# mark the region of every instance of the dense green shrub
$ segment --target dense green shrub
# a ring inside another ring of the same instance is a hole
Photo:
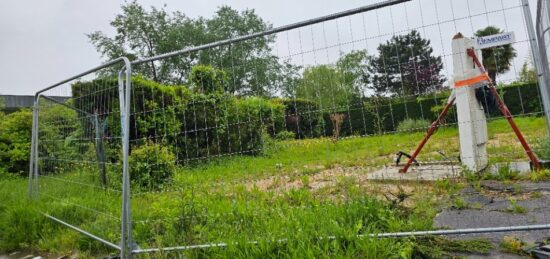
[[[130,178],[131,182],[137,186],[149,189],[161,189],[163,185],[170,181],[175,171],[175,155],[166,147],[159,144],[150,142],[135,148],[132,151],[129,160],[131,171]]]
[[[228,78],[227,74],[224,70],[220,70],[208,65],[197,65],[192,68],[190,75],[190,80],[194,88],[199,92],[206,93],[210,93],[223,92],[228,84]]]
[[[505,103],[510,111],[513,115],[522,114],[529,114],[538,113],[542,112],[542,107],[541,98],[538,85],[535,83],[513,83],[499,88],[499,92]],[[502,116],[499,110],[495,109],[496,111],[490,115],[495,116]]]
[[[546,160],[550,160],[550,139],[549,137],[545,137],[543,138],[537,139],[537,140],[534,146],[534,151],[538,157],[539,159]]]
[[[412,97],[372,97],[361,100],[357,98],[351,101],[342,111],[346,116],[341,129],[340,136],[358,135],[379,134],[386,132],[392,132],[397,130],[398,123],[408,118],[434,121],[442,110],[448,98],[450,91],[443,91],[441,92],[424,96]],[[498,89],[501,96],[513,115],[526,114],[538,114],[542,111],[538,86],[533,83],[513,83],[513,84],[501,86]],[[332,136],[332,125],[329,118],[329,113],[323,113],[324,121],[321,126],[324,130],[323,136]],[[454,106],[449,112],[445,120],[446,124],[456,123],[456,114]],[[495,109],[486,115],[489,117],[503,117],[498,109]]]
[[[176,160],[180,163],[185,163],[230,154],[259,154],[263,148],[262,134],[264,130],[272,136],[284,128],[284,105],[279,102],[257,97],[239,98],[222,92],[204,93],[190,91],[187,86],[166,86],[135,76],[132,80],[132,109],[130,119],[130,137],[135,145],[142,145],[151,140],[168,145],[176,156]],[[78,108],[88,112],[97,110],[99,106],[112,108],[107,117],[102,119],[109,121],[107,136],[119,136],[120,126],[118,111],[118,91],[114,79],[99,79],[94,81],[77,83],[73,85],[74,98],[80,101],[75,103]],[[101,94],[95,96],[94,91]]]
[[[0,167],[11,173],[17,173],[23,175],[28,173],[31,141],[32,123],[32,111],[25,109],[2,116],[2,120],[0,122]]]
[[[81,128],[79,124],[83,119],[79,119],[76,111],[65,106],[53,103],[45,99],[41,99],[39,111],[39,158],[40,156],[39,165],[40,169],[45,173],[58,173],[70,170],[83,160],[80,156],[86,150],[82,146],[81,139],[92,139],[96,136],[91,133],[85,136],[85,130]],[[68,100],[67,105],[72,106],[74,100]],[[87,130],[93,132],[93,126]]]
[[[282,132],[278,132],[275,136],[275,139],[280,140],[291,140],[296,138],[296,134],[294,132],[288,131],[280,131]]]
[[[398,123],[397,131],[401,132],[412,131],[423,131],[427,129],[430,125],[430,121],[423,119],[413,119],[409,118],[402,121]]]

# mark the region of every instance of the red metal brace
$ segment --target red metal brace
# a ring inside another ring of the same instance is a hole
[[[437,119],[432,124],[428,130],[427,133],[407,162],[403,168],[398,171],[401,173],[406,173],[408,169],[416,158],[428,140],[433,134],[437,129],[442,122],[451,106],[453,105],[456,98],[455,99],[454,94],[453,92],[453,96],[450,97],[441,113],[439,115]]]
[[[527,155],[531,161],[533,166],[537,170],[541,168],[540,163],[538,159],[526,141],[516,124],[509,110],[503,101],[500,97],[491,78],[487,76],[487,80],[489,85],[489,88],[497,100],[499,109],[509,123],[523,147]],[[476,55],[474,49],[467,49],[467,55],[472,58],[474,63],[479,69],[482,74],[487,74],[486,71]]]

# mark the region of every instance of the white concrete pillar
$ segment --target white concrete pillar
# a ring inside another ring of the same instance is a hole
[[[486,117],[482,106],[477,100],[475,94],[475,89],[483,85],[483,83],[470,84],[465,86],[459,86],[458,82],[467,82],[463,80],[471,79],[481,75],[479,69],[475,68],[471,57],[468,56],[466,50],[474,47],[474,40],[464,37],[459,33],[453,39],[452,44],[454,72],[452,86],[455,87],[456,101],[455,100],[458,120],[460,147],[460,155],[462,163],[469,169],[475,172],[482,170],[487,166],[488,160],[486,148],[488,139],[487,132]],[[476,54],[478,59],[482,59],[481,51],[476,49]]]

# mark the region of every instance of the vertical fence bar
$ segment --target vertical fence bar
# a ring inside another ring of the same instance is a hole
[[[34,173],[33,182],[34,186],[33,189],[33,193],[34,197],[37,197],[39,192],[38,185],[38,156],[39,158],[38,149],[39,138],[38,134],[39,128],[38,122],[39,124],[39,113],[40,109],[39,107],[40,103],[39,99],[41,95],[37,94],[35,98],[35,109],[33,109],[37,112],[35,114],[33,110],[33,116],[35,116],[33,123],[32,133],[33,132],[34,132],[33,137],[34,135],[34,147],[30,147],[32,148],[31,152],[33,153],[33,175]]]
[[[120,257],[123,259],[127,258],[128,249],[127,242],[127,217],[126,194],[127,191],[126,186],[126,172],[124,164],[127,159],[126,147],[125,136],[126,133],[124,125],[125,119],[124,120],[125,112],[125,108],[124,101],[125,97],[124,90],[124,83],[122,78],[122,74],[123,70],[120,70],[118,75],[119,101],[121,125],[121,135],[122,149],[123,163],[122,186],[122,201],[121,222],[121,226]]]
[[[537,71],[538,73],[537,78],[538,76],[539,81],[543,81],[547,86],[550,82],[550,70],[547,49],[546,50],[545,33],[550,32],[550,27],[545,28],[544,26],[543,19],[550,20],[550,4],[544,0],[539,0],[537,4],[536,31],[538,44],[539,48],[540,60],[542,68],[542,71]],[[543,98],[543,108],[548,122],[548,115],[547,113],[550,108],[550,106],[545,106],[549,103],[545,103],[544,100],[550,100],[550,90],[546,86],[543,90],[541,85],[540,91]],[[550,127],[549,132],[550,134]]]
[[[121,258],[131,258],[133,248],[131,220],[130,185],[128,160],[129,156],[129,129],[130,105],[131,81],[131,66],[129,60],[124,57],[125,67],[119,71],[118,77],[119,89],[119,100],[121,119],[121,135],[123,159],[123,188],[122,193],[121,238]],[[127,81],[123,81],[123,71]]]
[[[526,26],[527,31],[530,43],[531,53],[533,58],[533,62],[537,73],[537,78],[542,99],[544,112],[546,118],[547,128],[550,132],[550,95],[545,78],[541,78],[544,74],[543,64],[541,60],[540,51],[533,23],[532,17],[528,0],[522,0],[523,10]]]
[[[36,127],[37,123],[38,109],[37,102],[38,104],[38,97],[35,97],[33,105],[32,123],[31,142],[31,151],[30,155],[29,172],[29,187],[28,185],[29,198],[32,198],[34,196],[33,187],[34,180],[35,156],[36,137],[35,136],[37,133]]]

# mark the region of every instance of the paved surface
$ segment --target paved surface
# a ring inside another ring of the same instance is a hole
[[[460,176],[460,167],[456,165],[435,164],[433,165],[422,165],[418,166],[412,165],[409,169],[407,173],[399,173],[399,169],[403,166],[395,167],[397,166],[388,166],[368,174],[366,179],[373,180],[394,180],[417,181],[432,181],[449,178],[455,178]]]
[[[513,184],[504,184],[501,182],[488,181],[482,183],[483,190],[481,193],[476,191],[472,188],[466,188],[458,195],[468,204],[469,208],[461,209],[450,208],[443,211],[435,217],[435,226],[442,228],[457,229],[461,228],[494,227],[527,225],[540,224],[550,224],[550,182],[538,183],[532,183],[528,182]],[[465,239],[474,238],[485,238],[494,243],[497,248],[504,236],[514,236],[528,243],[540,242],[550,238],[550,230],[542,230],[538,231],[518,232],[508,232],[454,236],[453,238]],[[495,251],[489,256],[493,258],[522,258],[515,255],[505,254],[498,251]],[[510,212],[512,205],[511,198],[517,200],[517,205],[525,209],[525,213]],[[468,258],[482,258],[475,255],[469,255]]]

